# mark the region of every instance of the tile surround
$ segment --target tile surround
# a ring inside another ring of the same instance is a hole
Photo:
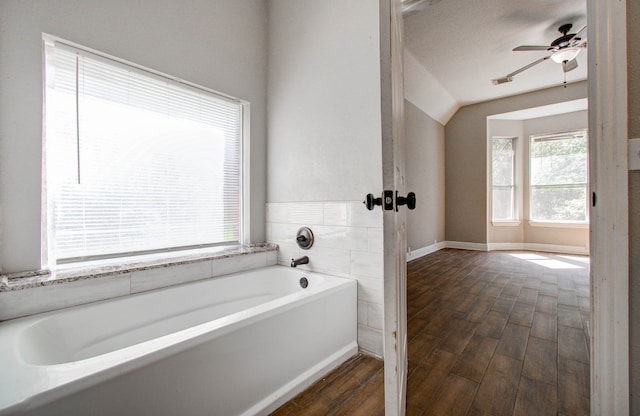
[[[110,275],[98,278],[78,280],[62,284],[33,287],[27,289],[4,292],[0,292],[0,321],[55,310],[130,294],[130,273]]]
[[[309,264],[298,266],[302,269],[320,272],[358,280],[358,342],[361,349],[379,357],[383,354],[382,330],[383,314],[383,220],[381,210],[367,211],[361,201],[331,202],[300,202],[266,203],[266,224],[267,241],[279,245],[277,262],[282,265],[289,266],[291,259],[306,255],[310,258]],[[314,246],[308,250],[300,250],[295,242],[296,230],[303,226],[308,226],[312,229],[315,239]]]
[[[152,268],[144,270],[135,271],[131,273],[131,293],[136,293],[193,281],[207,278],[212,276],[212,260],[203,261],[173,266]]]
[[[263,244],[239,247],[234,250],[226,250],[213,253],[188,256],[179,258],[149,261],[126,265],[112,265],[80,271],[69,271],[56,275],[40,272],[33,272],[16,275],[0,276],[0,321],[127,295],[174,285],[277,264],[277,246]]]

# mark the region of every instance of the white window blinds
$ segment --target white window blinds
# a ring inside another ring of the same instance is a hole
[[[181,248],[239,243],[241,222],[241,145],[242,103],[122,63],[56,42],[45,42],[45,95],[46,185],[53,256],[60,262]]]

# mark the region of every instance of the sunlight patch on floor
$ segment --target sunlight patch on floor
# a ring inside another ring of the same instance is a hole
[[[560,255],[559,257],[573,261],[583,263],[586,265],[590,264],[590,259],[589,257],[581,256],[574,256],[564,255]]]
[[[532,253],[510,253],[509,255],[532,263],[537,265],[556,270],[563,269],[580,269],[589,265],[589,258],[585,257],[571,256],[557,256],[568,261],[564,261]],[[577,262],[582,264],[574,264]]]

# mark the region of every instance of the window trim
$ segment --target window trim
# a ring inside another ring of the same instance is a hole
[[[69,267],[75,265],[81,265],[88,262],[107,262],[116,259],[135,260],[136,257],[152,254],[163,253],[168,258],[173,258],[183,253],[189,253],[195,249],[213,253],[218,252],[222,249],[248,245],[251,241],[250,234],[250,148],[250,102],[189,81],[138,64],[43,32],[42,37],[43,74],[43,89],[44,85],[46,67],[44,49],[48,43],[64,49],[82,52],[101,60],[105,60],[114,65],[120,65],[140,71],[149,75],[174,82],[188,88],[214,95],[220,99],[239,105],[240,117],[239,133],[240,139],[239,147],[240,161],[239,175],[240,193],[238,244],[218,243],[206,244],[198,246],[170,247],[154,250],[145,250],[128,253],[120,253],[103,256],[99,255],[88,258],[56,259],[53,250],[55,246],[53,239],[55,233],[52,229],[54,223],[50,206],[53,202],[51,193],[47,192],[46,149],[46,134],[44,126],[42,133],[42,184],[41,188],[42,204],[41,218],[42,222],[41,233],[41,263],[43,269],[55,270],[59,266]],[[43,115],[45,110],[45,100],[43,99]]]
[[[543,134],[533,134],[529,136],[528,157],[528,224],[533,227],[566,228],[589,228],[589,213],[590,205],[588,200],[589,196],[589,170],[587,165],[587,182],[578,183],[543,185],[531,185],[531,176],[532,165],[531,161],[532,145],[535,139],[543,138],[553,140],[554,138],[558,139],[563,137],[580,133],[584,134],[585,139],[587,142],[587,164],[589,159],[588,130],[585,128],[566,131]],[[573,186],[585,186],[587,198],[585,201],[586,209],[586,221],[581,221],[559,220],[558,221],[538,219],[533,219],[531,214],[532,198],[533,188],[545,188],[563,186]]]
[[[560,221],[543,221],[529,220],[528,223],[531,227],[561,228],[584,229],[589,229],[589,222],[582,222]]]

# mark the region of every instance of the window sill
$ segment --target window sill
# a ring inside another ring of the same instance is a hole
[[[534,221],[530,220],[528,222],[531,227],[561,228],[584,229],[589,229],[589,223],[581,222],[555,222],[547,221],[549,222],[541,221]]]
[[[211,249],[189,250],[189,251],[138,256],[127,259],[121,258],[63,265],[58,267],[54,270],[45,270],[31,271],[4,275],[0,275],[0,292],[12,291],[81,280],[113,276],[156,268],[167,267],[212,260],[216,260],[278,250],[278,245],[270,243]]]
[[[522,222],[518,220],[512,220],[498,221],[494,220],[491,222],[493,226],[498,227],[508,227],[519,226]]]

